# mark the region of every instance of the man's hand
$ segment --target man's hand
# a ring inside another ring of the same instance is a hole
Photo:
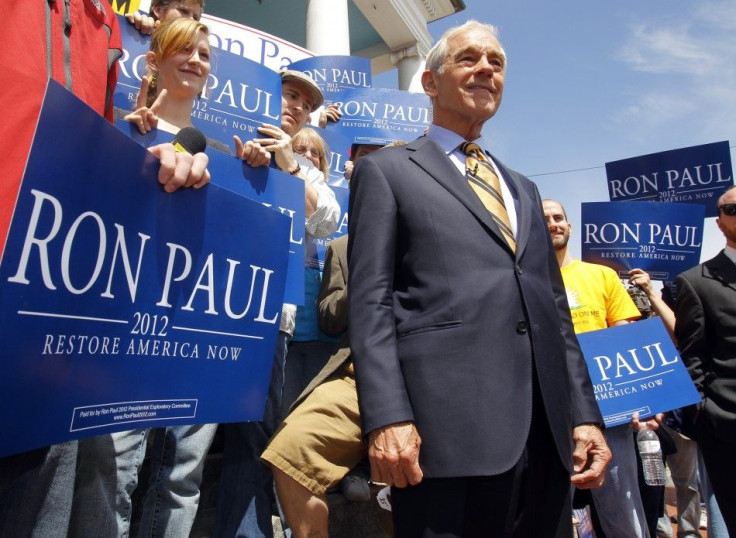
[[[649,297],[654,294],[653,285],[652,287],[651,278],[649,274],[641,269],[635,268],[628,272],[629,277],[628,284],[639,286],[645,293]]]
[[[344,177],[348,180],[350,180],[353,172],[354,166],[354,162],[351,160],[349,160],[345,162],[344,171]]]
[[[574,428],[573,435],[575,446],[573,457],[573,468],[575,473],[571,478],[571,483],[579,489],[594,489],[602,486],[605,478],[605,471],[610,461],[612,456],[602,432],[598,426],[591,424],[584,424]]]
[[[296,168],[297,164],[294,155],[291,136],[284,131],[280,127],[270,124],[263,124],[258,129],[259,134],[266,136],[262,138],[254,138],[251,142],[259,144],[268,152],[272,152],[276,160],[276,164],[281,171],[288,172]]]
[[[333,103],[321,111],[319,117],[318,126],[324,129],[329,121],[336,122],[340,119],[341,115],[339,108],[336,104]]]
[[[196,189],[201,188],[209,182],[210,175],[207,169],[208,159],[207,155],[203,152],[193,155],[183,152],[177,152],[171,142],[150,147],[149,151],[159,158],[161,162],[158,179],[159,183],[164,186],[164,190],[170,193],[182,188],[192,187]]]
[[[370,432],[369,437],[369,456],[373,480],[397,487],[405,487],[409,484],[414,485],[418,484],[423,479],[423,473],[418,463],[421,440],[413,422],[403,422],[386,426]]]
[[[269,166],[271,158],[271,154],[260,144],[251,140],[247,141],[245,145],[237,135],[233,135],[233,139],[235,144],[235,155],[243,160],[252,167]]]
[[[149,16],[136,11],[135,13],[128,13],[125,17],[127,21],[135,26],[135,28],[145,35],[152,34],[155,28],[159,25],[160,21],[155,20]]]
[[[662,421],[664,418],[664,413],[659,413],[649,418],[644,421],[640,420],[640,416],[638,411],[632,414],[632,418],[631,423],[634,430],[639,431],[643,426],[654,431],[658,430]]]

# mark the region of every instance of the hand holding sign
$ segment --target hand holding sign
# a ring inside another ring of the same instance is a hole
[[[628,272],[629,278],[629,284],[638,286],[645,292],[648,297],[654,294],[654,292],[649,274],[639,268],[635,268]]]
[[[328,121],[336,122],[340,119],[341,113],[338,106],[333,103],[328,106],[320,112],[319,121],[319,127],[324,128],[327,126]]]
[[[271,158],[271,154],[260,144],[252,140],[248,141],[244,144],[238,136],[234,134],[233,138],[235,145],[235,155],[243,160],[250,166],[255,168],[263,166],[269,166]]]
[[[160,159],[161,163],[158,176],[159,183],[164,186],[164,190],[170,193],[182,188],[192,187],[198,189],[210,182],[210,174],[207,168],[209,160],[208,156],[202,152],[192,155],[188,153],[176,151],[173,144],[167,143],[158,145],[148,148],[150,152]]]
[[[294,153],[292,147],[292,140],[291,136],[278,126],[270,124],[264,124],[257,129],[259,133],[266,136],[266,138],[254,138],[253,142],[261,145],[267,152],[273,152],[279,169],[288,173],[297,168],[298,164],[294,157]]]
[[[0,420],[8,432],[0,446],[0,456],[92,434],[167,425],[242,421],[262,418],[284,291],[290,242],[290,218],[216,185],[196,192],[191,188],[170,197],[154,184],[158,177],[170,192],[178,186],[200,186],[195,177],[207,179],[205,154],[176,153],[170,142],[152,148],[173,178],[163,182],[155,159],[54,81],[50,81],[0,268],[0,321],[5,328],[0,337],[5,358],[0,367]],[[59,136],[59,126],[63,126],[75,136]],[[24,258],[37,244],[41,254]],[[98,158],[84,158],[94,146]],[[253,231],[244,241],[243,230]],[[177,170],[187,171],[180,179]]]
[[[647,428],[654,431],[658,430],[662,421],[664,418],[664,413],[658,413],[653,416],[646,419],[640,419],[639,411],[635,411],[632,416],[631,424],[634,430],[638,431],[643,428]]]
[[[148,35],[152,34],[155,28],[159,25],[160,21],[156,20],[152,17],[139,12],[129,13],[125,15],[126,20],[144,35]]]

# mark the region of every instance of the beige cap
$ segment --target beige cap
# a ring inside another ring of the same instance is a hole
[[[314,82],[312,78],[305,74],[299,71],[286,69],[280,71],[282,82],[289,81],[299,83],[308,89],[312,97],[313,103],[313,110],[315,110],[321,106],[324,100],[323,95],[318,85]]]

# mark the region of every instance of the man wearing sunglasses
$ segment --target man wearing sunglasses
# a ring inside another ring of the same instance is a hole
[[[686,409],[685,419],[691,422],[710,477],[715,495],[730,535],[736,537],[736,461],[733,456],[736,451],[736,186],[732,186],[718,199],[718,214],[716,222],[726,239],[726,246],[717,256],[679,275],[676,282],[676,335],[682,357],[703,401]]]

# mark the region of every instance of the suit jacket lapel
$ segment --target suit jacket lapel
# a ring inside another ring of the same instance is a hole
[[[719,281],[726,286],[736,291],[736,266],[726,255],[724,251],[721,251],[716,257],[705,263],[705,264],[713,278]]]
[[[511,251],[496,224],[486,208],[469,186],[465,177],[460,173],[452,162],[436,144],[426,137],[422,137],[406,145],[407,151],[415,152],[409,158],[414,162],[455,197],[493,234],[497,236],[501,243],[508,248],[510,255]]]

